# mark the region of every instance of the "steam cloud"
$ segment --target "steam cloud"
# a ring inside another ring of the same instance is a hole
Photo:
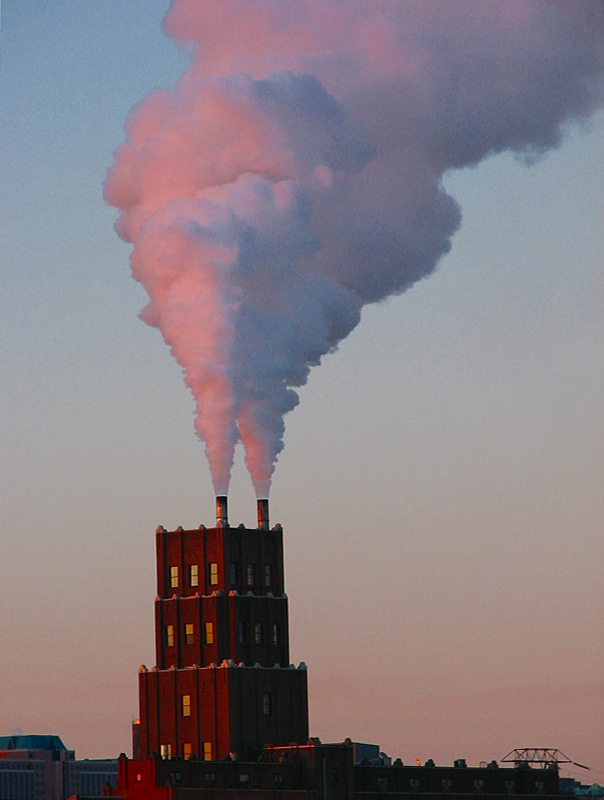
[[[192,64],[173,90],[156,90],[132,111],[126,125],[126,142],[119,148],[105,184],[105,199],[121,212],[115,229],[132,246],[131,271],[150,296],[141,318],[161,331],[196,401],[196,431],[205,444],[216,493],[226,495],[236,442],[241,440],[257,496],[267,496],[274,466],[283,445],[284,415],[299,403],[295,388],[305,384],[310,370],[359,324],[362,306],[401,292],[432,272],[462,220],[457,203],[442,189],[443,174],[508,149],[530,160],[560,143],[565,122],[587,116],[601,103],[602,0],[455,0],[173,0],[164,22],[165,31],[182,45],[192,45]]]

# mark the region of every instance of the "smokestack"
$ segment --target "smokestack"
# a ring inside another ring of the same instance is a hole
[[[216,496],[216,523],[217,527],[228,527],[228,515],[227,496]]]
[[[268,499],[258,499],[257,503],[258,521],[258,529],[265,530],[269,530],[269,514]]]

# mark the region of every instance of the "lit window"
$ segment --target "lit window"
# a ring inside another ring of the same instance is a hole
[[[192,754],[192,747],[191,743],[183,743],[182,748],[183,754],[183,758],[186,760],[190,759],[190,758]]]
[[[207,761],[212,760],[212,742],[203,742],[203,759]]]
[[[245,644],[246,638],[246,623],[243,621],[238,621],[238,643],[242,645]]]
[[[272,587],[272,565],[266,563],[264,571],[264,582],[266,587]]]
[[[190,564],[190,585],[193,587],[197,587],[199,584],[199,568],[197,564]]]
[[[272,639],[273,645],[278,645],[280,642],[280,627],[279,623],[274,623],[272,627]]]
[[[263,716],[270,716],[272,712],[271,695],[270,693],[263,693]]]
[[[194,625],[191,623],[187,623],[185,626],[185,644],[190,645],[194,644]]]
[[[170,588],[177,588],[179,585],[179,573],[178,566],[170,566]]]
[[[182,695],[181,701],[182,717],[189,717],[191,714],[191,700],[190,695]]]
[[[238,579],[238,564],[235,562],[230,562],[230,585],[233,586],[237,585]]]
[[[171,758],[172,752],[171,744],[160,744],[160,755],[162,759],[167,759]]]
[[[262,644],[262,623],[254,623],[254,643],[258,645]]]
[[[166,637],[166,647],[170,647],[174,645],[174,625],[166,625],[165,631]]]
[[[214,562],[209,563],[209,579],[210,585],[218,585],[218,563]]]
[[[205,644],[214,644],[214,639],[213,622],[205,622]]]
[[[247,564],[247,586],[253,586],[255,582],[255,564]]]

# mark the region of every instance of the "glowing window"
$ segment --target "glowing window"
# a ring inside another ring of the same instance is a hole
[[[170,566],[170,588],[177,588],[179,585],[179,573],[178,566]]]
[[[171,744],[160,744],[160,755],[162,759],[167,759],[171,758],[172,752]]]
[[[191,714],[191,700],[190,695],[182,695],[181,701],[182,717],[189,717]]]
[[[165,632],[166,647],[170,647],[174,645],[174,625],[166,625]]]
[[[272,565],[266,563],[264,570],[264,582],[266,587],[272,587]]]
[[[214,562],[209,563],[209,579],[210,585],[218,585],[218,563]]]
[[[191,623],[187,623],[185,626],[185,644],[190,645],[194,644],[194,625]]]
[[[263,693],[263,716],[270,716],[272,712],[272,708],[271,695],[270,693]]]
[[[246,573],[247,579],[247,586],[253,586],[255,582],[255,564],[247,564],[247,569]]]
[[[254,644],[258,645],[262,644],[263,637],[262,634],[262,623],[254,623]]]
[[[192,747],[191,743],[183,743],[182,747],[183,757],[186,760],[190,759],[190,758],[192,754]]]
[[[213,622],[205,622],[205,644],[214,644],[214,639]]]
[[[212,742],[203,742],[203,760],[209,761],[212,760]]]
[[[190,564],[190,585],[193,587],[197,587],[199,584],[199,568],[197,564]]]
[[[279,623],[274,623],[272,626],[272,641],[273,645],[279,645],[280,641],[280,627]]]

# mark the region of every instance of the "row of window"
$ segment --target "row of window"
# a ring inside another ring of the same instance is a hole
[[[253,623],[253,643],[261,646],[264,642],[264,625],[260,622]],[[184,645],[191,645],[195,644],[195,625],[187,622],[184,626]],[[243,645],[248,644],[247,625],[246,621],[239,621],[237,626],[238,638],[238,644]],[[204,643],[208,645],[214,644],[215,640],[214,635],[214,626],[212,622],[206,622],[204,625]],[[175,626],[171,624],[165,625],[165,643],[166,647],[171,647],[175,645]],[[271,627],[271,641],[274,646],[280,645],[281,641],[281,623],[273,623]]]
[[[212,760],[212,742],[203,742],[202,745],[202,753],[201,753],[203,760],[210,761]],[[160,744],[160,755],[162,759],[167,759],[172,758],[172,748],[171,744]],[[185,760],[191,758],[192,754],[192,743],[182,743],[182,756]]]
[[[264,692],[262,698],[262,712],[264,716],[272,716],[272,696],[270,692]],[[181,713],[183,717],[191,717],[191,697],[188,693],[181,695]]]
[[[219,566],[217,562],[212,562],[208,564],[208,579],[209,585],[214,586],[218,585],[219,581]],[[190,564],[188,570],[188,580],[189,586],[194,588],[199,586],[199,564]],[[248,563],[246,567],[246,586],[253,587],[256,583],[256,565],[253,563]],[[169,579],[171,588],[178,588],[180,584],[179,571],[179,567],[175,565],[169,567]],[[239,583],[239,566],[237,562],[230,562],[230,586],[237,586]],[[265,564],[263,576],[265,587],[270,588],[273,584],[273,569],[271,564]]]

